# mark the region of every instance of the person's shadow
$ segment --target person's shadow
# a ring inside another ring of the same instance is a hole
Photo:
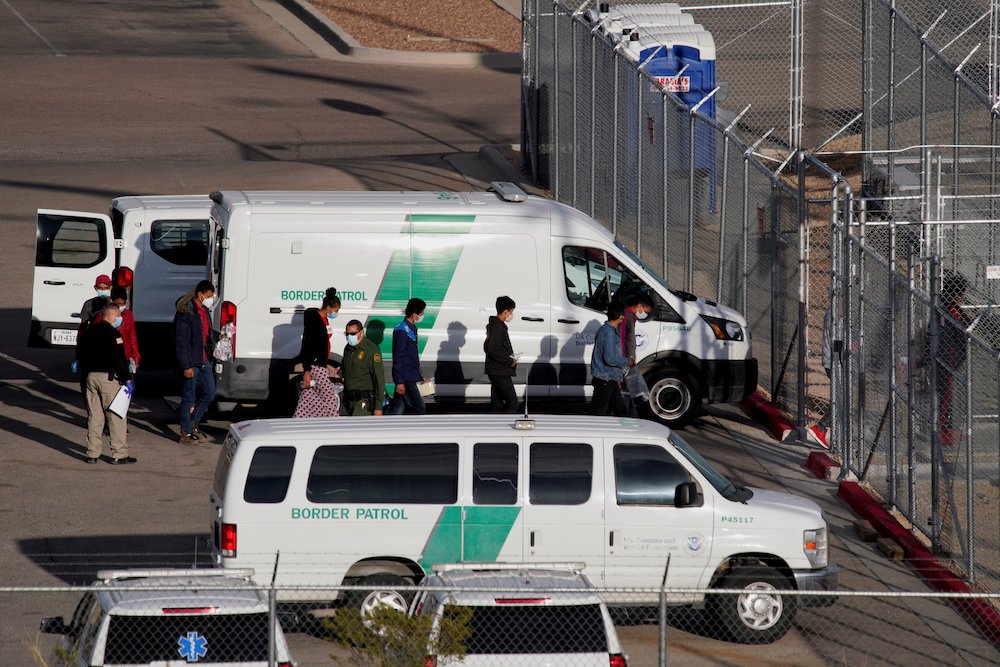
[[[437,356],[437,363],[434,373],[435,384],[439,386],[447,385],[462,386],[460,394],[447,397],[449,402],[460,403],[466,403],[466,393],[464,387],[472,382],[472,378],[466,378],[460,358],[461,349],[466,343],[467,327],[460,322],[450,322],[447,329],[448,338],[441,342]]]
[[[540,348],[537,360],[531,364],[528,371],[527,382],[528,386],[538,386],[551,387],[555,385],[558,377],[555,365],[552,362],[552,353],[557,341],[556,337],[550,335],[542,338],[540,344]]]
[[[584,353],[587,347],[578,337],[583,336],[586,341],[593,342],[601,323],[597,320],[593,320],[585,326],[583,333],[568,340],[560,351],[558,384],[561,390],[560,395],[585,400],[585,393],[584,388],[587,383],[589,359],[584,359]]]

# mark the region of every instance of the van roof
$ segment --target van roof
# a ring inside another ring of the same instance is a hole
[[[214,607],[221,613],[259,613],[267,610],[266,599],[253,583],[242,578],[216,577],[209,580],[193,576],[189,577],[150,577],[96,582],[94,586],[103,608],[111,614],[148,616],[157,608],[183,608]]]
[[[383,416],[310,419],[305,420],[292,418],[251,420],[233,424],[231,428],[241,440],[249,437],[265,439],[279,439],[286,442],[312,440],[319,433],[331,432],[340,437],[368,437],[376,435],[404,440],[422,434],[454,433],[481,435],[529,435],[536,437],[592,436],[596,432],[613,433],[619,437],[626,433],[633,438],[665,438],[671,433],[668,427],[648,420],[628,418],[600,417],[585,415],[529,415],[534,427],[529,430],[517,430],[514,423],[526,418],[515,415],[477,415],[462,415]]]
[[[202,195],[148,195],[138,196],[132,195],[115,197],[112,201],[112,206],[122,211],[134,209],[168,209],[187,208],[203,210],[207,213],[211,209],[212,201],[206,193]]]
[[[506,599],[506,604],[516,601],[522,604],[545,604],[549,605],[600,604],[601,599],[588,578],[578,572],[563,570],[534,568],[526,563],[524,568],[517,570],[446,570],[427,577],[421,584],[427,587],[445,589],[434,590],[431,594],[443,602],[451,604],[493,606]],[[462,588],[491,590],[456,590]]]

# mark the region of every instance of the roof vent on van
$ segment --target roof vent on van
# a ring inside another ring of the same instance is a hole
[[[490,186],[490,190],[498,194],[499,197],[505,201],[512,202],[523,202],[527,200],[527,195],[522,189],[512,182],[493,181]]]

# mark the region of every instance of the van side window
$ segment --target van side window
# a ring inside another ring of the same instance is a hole
[[[578,505],[588,502],[591,493],[593,472],[593,449],[591,445],[582,443],[533,443],[530,448],[529,473],[529,502],[534,505]]]
[[[623,301],[640,290],[644,285],[633,272],[612,255],[601,249],[570,246],[565,246],[563,250],[564,274],[568,298],[573,304],[602,312],[606,310],[611,299],[617,298]]]
[[[416,443],[380,445],[353,445],[323,446],[317,449],[311,467],[307,485],[307,499],[314,503],[454,504],[458,497],[459,446],[455,443],[430,444]]]
[[[677,485],[691,480],[689,474],[664,448],[653,445],[637,445],[619,444],[614,446],[614,458],[617,501],[618,505],[673,505]]]
[[[474,446],[473,469],[473,503],[479,505],[516,505],[517,497],[518,471],[518,445],[514,443],[478,443]]]
[[[47,214],[38,217],[35,266],[85,268],[95,266],[106,258],[108,242],[104,224],[99,220]]]
[[[153,252],[171,264],[186,266],[206,266],[208,257],[208,247],[209,225],[208,220],[157,220],[152,223],[150,234],[150,246]]]
[[[295,447],[260,447],[254,453],[250,466],[244,490],[244,500],[249,503],[281,503],[285,498],[289,484],[295,457]]]

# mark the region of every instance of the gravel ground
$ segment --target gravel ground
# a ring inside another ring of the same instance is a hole
[[[512,15],[498,7],[492,0],[359,0],[310,0],[311,4],[366,47],[401,50],[445,52],[519,52],[521,48],[520,23]]]

